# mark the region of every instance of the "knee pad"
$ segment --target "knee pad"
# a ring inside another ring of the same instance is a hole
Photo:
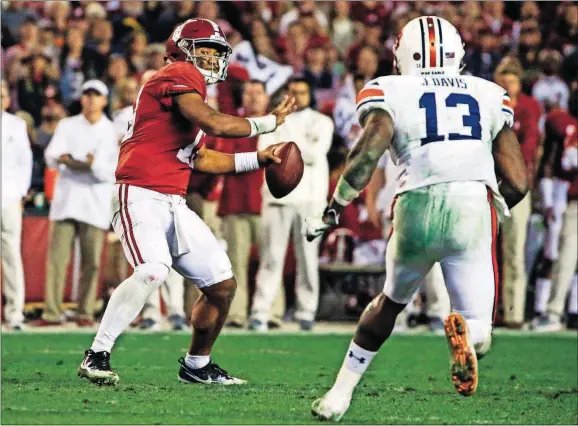
[[[473,341],[475,350],[479,359],[486,354],[489,350],[491,346],[492,338],[492,329],[491,325],[479,320],[475,319],[467,319],[466,322],[467,322],[471,337]]]
[[[165,281],[168,276],[170,270],[169,267],[161,263],[145,263],[137,266],[134,270],[133,275],[143,282],[148,286],[152,286],[157,289]]]

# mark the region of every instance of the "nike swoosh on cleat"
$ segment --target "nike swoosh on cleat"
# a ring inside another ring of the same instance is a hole
[[[211,378],[210,377],[206,380],[204,380],[186,371],[185,370],[185,374],[193,379],[194,379],[194,381],[204,384],[210,384],[213,382]],[[178,379],[183,382],[188,383],[192,382],[192,379],[190,382],[182,378],[180,374],[178,374]]]

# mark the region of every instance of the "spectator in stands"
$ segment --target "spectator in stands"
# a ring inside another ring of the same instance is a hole
[[[141,31],[134,31],[128,39],[125,56],[129,67],[129,74],[140,74],[146,70],[147,64],[147,60],[145,52],[147,45],[147,36],[145,32]]]
[[[30,113],[33,117],[37,125],[40,124],[42,106],[47,96],[47,92],[50,88],[54,89],[57,85],[53,69],[50,68],[50,58],[41,51],[37,50],[31,52],[29,56],[22,58],[22,63],[24,67],[24,73],[22,77],[18,79],[16,84],[18,99],[18,104],[21,109]]]
[[[489,29],[485,28],[478,33],[479,45],[472,51],[467,53],[464,60],[466,64],[466,71],[475,76],[483,78],[488,80],[492,80],[494,71],[498,64],[501,56],[499,53],[498,36]]]
[[[22,24],[19,28],[19,36],[17,39],[17,43],[6,50],[5,65],[8,72],[8,81],[11,85],[19,79],[24,72],[22,68],[21,59],[31,55],[38,45],[38,27],[36,19],[31,16],[27,16]]]
[[[89,37],[87,43],[87,47],[91,49],[95,54],[95,60],[100,65],[96,71],[97,77],[101,77],[104,72],[108,59],[112,51],[112,47],[113,31],[111,22],[107,20],[101,19],[91,23],[91,27],[89,30]]]
[[[36,139],[34,142],[35,146],[41,147],[43,151],[48,145],[55,131],[59,121],[66,116],[66,111],[62,105],[55,103],[57,104],[48,104],[42,107],[41,114],[41,121],[36,130]]]
[[[24,201],[30,187],[32,168],[32,154],[25,121],[7,112],[10,105],[10,96],[7,82],[2,80],[1,92],[2,98],[2,215],[1,235],[3,293],[6,300],[4,306],[4,319],[12,330],[21,330],[24,318],[23,313],[25,298],[24,276],[21,253],[22,211]]]
[[[45,308],[42,319],[36,325],[52,325],[61,323],[61,305],[71,251],[75,237],[79,236],[81,252],[81,276],[76,323],[80,326],[91,326],[93,322],[97,285],[98,273],[105,232],[110,225],[111,213],[110,197],[114,181],[114,175],[118,154],[118,140],[113,124],[103,113],[107,101],[108,89],[100,80],[90,80],[82,85],[81,98],[82,114],[61,120],[45,153],[46,160],[48,167],[60,169],[50,212],[52,226],[46,271]]]
[[[35,131],[35,139],[31,140],[32,144],[31,147],[33,155],[33,168],[31,188],[34,192],[39,193],[44,192],[44,177],[46,165],[44,157],[44,152],[54,133],[58,123],[62,118],[66,117],[66,110],[59,104],[56,103],[43,106],[41,112],[41,122]]]
[[[374,14],[370,14],[366,18],[363,24],[363,29],[361,32],[362,37],[360,41],[349,48],[347,54],[347,64],[350,70],[366,74],[360,69],[367,60],[367,53],[364,53],[362,58],[362,52],[368,49],[374,51],[377,56],[378,65],[382,61],[382,69],[380,75],[384,75],[391,70],[391,66],[386,66],[387,58],[390,54],[388,50],[384,48],[383,39],[383,30],[378,16]],[[378,70],[376,65],[374,73]]]
[[[237,283],[237,289],[229,311],[226,325],[237,328],[246,327],[249,305],[249,259],[252,245],[261,246],[262,235],[261,228],[261,208],[262,202],[261,189],[264,184],[263,170],[257,170],[249,173],[224,176],[223,188],[219,203],[218,214],[222,218],[224,239],[227,243],[227,251]],[[264,83],[257,80],[252,80],[244,84],[242,110],[242,116],[261,116],[266,114],[269,102]],[[219,151],[231,153],[257,151],[258,137],[232,139],[228,140],[219,145]],[[283,292],[279,292],[273,305],[270,321],[279,327],[284,311],[284,297]],[[277,286],[282,286],[282,282],[278,282]]]
[[[309,37],[303,25],[298,21],[294,21],[288,26],[287,35],[284,40],[284,58],[286,62],[292,66],[295,73],[300,72],[304,65],[304,55],[309,41]]]
[[[318,243],[308,243],[301,232],[302,221],[312,212],[321,209],[326,202],[329,184],[329,173],[327,157],[332,141],[334,126],[330,118],[310,108],[311,98],[311,89],[305,79],[293,78],[288,84],[288,93],[296,99],[297,110],[275,132],[259,137],[259,149],[281,141],[294,141],[300,148],[305,165],[304,175],[299,185],[286,197],[277,199],[272,196],[265,184],[263,188],[262,226],[264,238],[260,253],[260,264],[256,280],[256,288],[251,317],[250,327],[256,330],[266,331],[271,307],[281,282],[286,249],[292,235],[297,261],[297,278],[296,283],[297,309],[295,317],[299,322],[302,330],[312,330],[317,309],[319,289],[318,260]]]
[[[341,96],[336,103],[333,115],[336,133],[343,138],[348,149],[351,149],[361,135],[362,129],[357,117],[355,98],[366,82],[365,76],[361,74],[356,74],[352,77],[355,93],[351,96]]]
[[[567,84],[559,77],[559,73],[562,62],[562,56],[558,51],[551,49],[544,49],[539,54],[539,63],[543,74],[534,85],[532,89],[532,95],[540,104],[545,112],[545,103],[554,98],[556,99],[561,109],[568,109],[569,95],[569,90]]]
[[[502,225],[503,261],[503,273],[502,294],[504,310],[504,321],[509,328],[521,328],[524,322],[526,293],[528,278],[526,274],[525,259],[525,252],[528,230],[528,224],[532,208],[531,203],[532,197],[530,193],[511,211],[511,217],[505,219]],[[510,97],[511,106],[514,110],[514,130],[520,143],[527,169],[529,183],[534,181],[537,170],[537,156],[540,139],[538,124],[540,109],[535,99],[522,93],[521,88],[522,68],[517,60],[509,60],[500,65],[497,69],[495,75],[495,81],[505,89]]]
[[[313,92],[315,101],[318,99],[317,91],[332,89],[334,85],[332,71],[328,66],[328,50],[329,46],[319,41],[312,41],[307,48],[305,54],[305,67],[303,72],[303,76],[308,82]]]
[[[350,13],[351,3],[347,1],[336,1],[332,10],[331,32],[333,44],[337,47],[341,55],[345,55],[347,53],[347,49],[355,40],[355,27],[353,22],[350,18]]]
[[[1,23],[3,28],[7,29],[5,34],[3,30],[3,36],[5,35],[14,42],[20,41],[21,43],[25,40],[21,40],[22,30],[29,22],[36,22],[38,17],[35,12],[26,8],[23,1],[7,1],[7,7],[2,12]]]
[[[165,56],[165,46],[160,43],[152,43],[147,46],[145,50],[146,68],[150,70],[158,70],[165,65],[164,54]]]
[[[356,2],[351,10],[351,19],[355,21],[364,22],[366,21],[367,17],[373,15],[382,27],[386,24],[388,12],[384,3],[385,2],[371,1],[366,0],[361,2]]]
[[[61,0],[63,1],[53,1],[45,2],[45,19],[43,20],[46,25],[53,29],[55,36],[55,43],[58,48],[62,48],[65,42],[65,39],[68,26],[68,20],[71,11],[70,2]]]
[[[542,37],[537,19],[527,19],[520,22],[520,38],[516,55],[519,59],[522,65],[524,71],[523,88],[524,93],[530,94],[532,86],[538,77],[539,75],[539,70],[538,55],[542,41]]]
[[[327,18],[323,12],[317,8],[316,2],[309,0],[296,2],[296,7],[295,7],[284,14],[281,18],[279,28],[279,33],[284,36],[288,33],[289,27],[292,23],[299,20],[304,17],[313,17],[319,24],[322,28],[327,29],[328,27],[328,22]]]
[[[117,99],[115,99],[116,106],[113,120],[119,141],[123,138],[128,128],[129,123],[133,115],[133,104],[136,99],[139,89],[139,85],[137,79],[133,77],[128,77],[121,80],[116,87],[116,91]]]
[[[502,46],[506,46],[511,47],[512,41],[513,21],[505,15],[505,3],[502,1],[489,1],[483,3],[483,18],[487,27],[497,38],[497,49],[501,49]]]
[[[379,62],[379,56],[378,51],[375,47],[369,46],[365,46],[359,51],[359,55],[357,57],[357,62],[355,67],[356,73],[361,74],[367,82],[368,81],[377,77]]]
[[[95,52],[85,47],[85,39],[83,31],[78,28],[70,28],[67,33],[66,39],[66,43],[62,50],[60,58],[60,67],[61,71],[60,88],[63,104],[68,107],[72,104],[72,102],[79,99],[81,87],[85,80],[96,77],[98,75],[102,75],[106,62],[101,62],[104,58],[95,54]]]
[[[145,2],[133,0],[130,1],[124,0],[119,2],[120,4],[120,10],[112,15],[111,21],[113,25],[113,32],[114,36],[113,41],[113,46],[121,46],[130,36],[135,31],[145,31],[146,24],[154,25],[154,23],[146,22],[145,7]]]

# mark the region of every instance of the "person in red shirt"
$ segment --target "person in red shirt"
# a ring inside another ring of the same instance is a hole
[[[248,172],[281,160],[273,154],[279,144],[258,152],[230,154],[221,153],[203,146],[204,134],[222,137],[251,137],[274,131],[295,108],[294,98],[286,97],[276,109],[264,117],[244,118],[227,115],[214,110],[206,104],[207,84],[214,84],[226,78],[228,62],[232,49],[218,25],[208,19],[191,19],[176,27],[166,43],[166,65],[143,85],[134,104],[133,115],[121,145],[117,170],[112,224],[123,245],[125,253],[134,270],[133,274],[117,287],[111,297],[92,345],[78,369],[78,375],[94,383],[116,385],[120,377],[110,369],[110,352],[117,338],[138,314],[149,296],[166,279],[171,266],[184,277],[192,280],[203,293],[192,309],[193,337],[186,358],[180,358],[179,380],[187,383],[220,384],[242,384],[246,381],[232,377],[211,360],[210,353],[224,323],[236,286],[229,260],[223,248],[200,218],[186,207],[184,198],[192,169],[205,173],[220,174]]]
[[[547,229],[542,260],[538,268],[538,277],[536,281],[536,296],[535,307],[536,316],[531,325],[535,331],[557,331],[563,328],[561,320],[570,283],[578,267],[578,233],[576,229],[578,214],[578,147],[578,120],[558,104],[559,100],[555,96],[546,103],[548,113],[546,117],[544,151],[540,173],[542,177],[540,184],[544,220]],[[575,292],[573,297],[574,313],[576,314]]]
[[[260,220],[262,201],[261,189],[264,183],[264,175],[262,169],[243,174],[224,176],[223,186],[217,214],[222,218],[224,237],[227,243],[227,253],[231,259],[232,269],[237,281],[237,290],[229,311],[226,325],[238,328],[244,327],[247,322],[249,299],[249,288],[248,283],[250,254],[252,245],[261,245],[261,231]],[[258,116],[266,114],[266,110],[269,102],[265,84],[258,80],[252,80],[246,83],[243,90],[241,116]],[[223,140],[217,149],[226,153],[255,151],[257,149],[258,137]],[[276,299],[272,307],[271,321],[279,327],[284,311],[284,292],[277,292]]]
[[[512,209],[510,218],[504,221],[502,226],[503,272],[502,298],[504,309],[504,320],[507,326],[513,328],[520,328],[524,322],[527,282],[527,276],[525,268],[525,249],[527,237],[527,228],[532,208],[531,195],[527,194],[523,200]],[[529,182],[533,182],[536,171],[537,150],[540,142],[540,133],[538,127],[540,109],[535,99],[521,92],[521,77],[523,72],[519,63],[515,60],[510,59],[500,64],[495,73],[496,82],[507,90],[514,113],[514,122],[513,129],[517,136],[526,166]]]

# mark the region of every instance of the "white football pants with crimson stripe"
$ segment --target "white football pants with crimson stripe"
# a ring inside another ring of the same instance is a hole
[[[396,303],[409,303],[425,277],[436,261],[440,263],[453,310],[463,315],[468,321],[474,343],[481,344],[488,336],[477,336],[473,334],[489,334],[494,318],[498,278],[497,274],[496,241],[498,222],[496,210],[491,204],[491,196],[485,185],[479,182],[452,182],[432,185],[403,193],[398,196],[393,209],[393,232],[388,244],[386,255],[386,282],[384,288],[384,294]],[[484,329],[478,333],[471,328],[480,328]]]
[[[230,261],[224,249],[218,242],[206,224],[192,211],[187,207],[183,196],[169,195],[131,185],[117,184],[114,192],[112,225],[123,246],[126,257],[133,268],[144,263],[162,264],[174,269],[184,277],[190,279],[200,288],[216,284],[233,277]]]

